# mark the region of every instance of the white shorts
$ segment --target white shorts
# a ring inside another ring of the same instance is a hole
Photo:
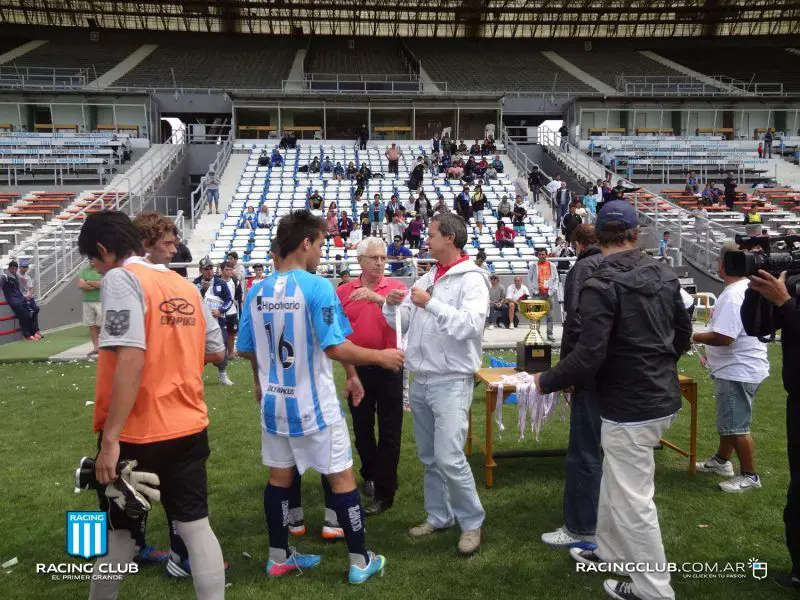
[[[298,437],[281,436],[262,431],[262,458],[263,464],[270,467],[283,468],[296,467],[302,475],[308,468],[312,468],[321,474],[332,474],[344,472],[353,467],[353,455],[346,421],[342,420],[322,430],[306,436]]]
[[[86,326],[102,328],[103,323],[103,318],[101,302],[82,302],[83,322]]]

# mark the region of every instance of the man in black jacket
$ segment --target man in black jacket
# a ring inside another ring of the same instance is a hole
[[[591,380],[577,387],[571,396],[570,409],[570,433],[565,468],[563,511],[564,525],[553,532],[544,533],[541,538],[547,546],[591,550],[596,549],[595,538],[598,502],[602,470],[601,437],[601,423],[594,385]],[[566,313],[561,345],[561,359],[566,358],[573,350],[579,339],[581,331],[581,315],[578,309],[579,295],[585,281],[596,270],[604,258],[598,246],[593,225],[581,224],[576,228],[573,239],[578,253],[577,261],[567,274],[564,285],[564,306]]]
[[[599,563],[642,562],[651,567],[630,572],[632,583],[608,579],[603,584],[608,595],[619,600],[656,599],[673,600],[675,596],[670,584],[670,574],[663,569],[666,561],[654,499],[654,462],[653,449],[673,422],[681,404],[677,367],[678,358],[690,347],[691,323],[680,296],[678,279],[674,272],[636,247],[638,239],[638,220],[635,209],[628,202],[612,201],[604,205],[597,218],[596,227],[598,240],[605,257],[596,271],[586,281],[580,293],[578,313],[582,316],[580,337],[573,350],[553,368],[536,376],[537,387],[546,394],[594,379],[601,420],[601,440],[604,457],[597,518],[596,551],[573,548],[570,552],[575,560],[587,566]]]
[[[572,236],[575,230],[582,222],[582,218],[577,213],[577,203],[573,201],[569,206],[569,212],[562,218],[562,231],[568,244],[572,242]]]
[[[184,241],[179,238],[176,248],[176,253],[172,258],[172,262],[177,263],[191,263],[193,258],[190,250]],[[184,277],[188,277],[188,272],[186,267],[176,267],[170,269]]]
[[[790,481],[784,515],[786,542],[792,562],[792,573],[779,573],[774,579],[781,585],[800,589],[800,372],[797,368],[800,363],[800,302],[797,288],[800,284],[796,275],[789,287],[794,288],[794,297],[788,291],[785,272],[776,278],[765,271],[759,271],[757,276],[750,277],[750,283],[741,308],[742,325],[748,335],[767,338],[780,328],[783,353],[783,365],[782,374],[784,386],[788,394],[786,408],[787,445],[790,474]]]

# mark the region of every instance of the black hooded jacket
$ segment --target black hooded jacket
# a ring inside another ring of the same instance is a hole
[[[678,279],[674,272],[639,249],[632,249],[607,256],[592,275],[588,277],[580,293],[578,311],[581,317],[581,328],[578,341],[571,352],[554,367],[541,375],[540,386],[545,393],[581,384],[594,377],[601,417],[615,422],[637,422],[661,418],[677,412],[681,403],[676,361],[690,346],[691,322],[680,295]]]

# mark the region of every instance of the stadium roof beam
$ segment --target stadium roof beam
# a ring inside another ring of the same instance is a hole
[[[450,37],[542,38],[659,37],[708,35],[768,35],[800,33],[800,7],[796,0],[409,0],[394,5],[381,0],[277,0],[270,2],[255,0],[144,0],[139,2],[98,0],[0,0],[0,22],[14,24],[69,26],[83,25],[92,18],[99,27],[110,28],[236,32],[259,34],[293,34],[301,31],[309,34],[359,36]]]

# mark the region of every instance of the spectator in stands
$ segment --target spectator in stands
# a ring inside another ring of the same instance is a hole
[[[772,158],[772,152],[773,136],[772,129],[768,128],[764,136],[764,144],[765,158]]]
[[[476,223],[479,236],[482,232],[483,222],[485,212],[487,205],[487,201],[486,196],[480,184],[475,186],[471,201],[471,207]]]
[[[336,254],[334,258],[334,262],[333,267],[329,272],[338,277],[342,273],[348,269],[348,264],[347,260],[343,258],[342,254]]]
[[[554,199],[556,211],[557,224],[563,224],[563,219],[567,212],[572,200],[571,193],[567,186],[566,182],[562,180],[560,189],[556,191]]]
[[[200,261],[200,275],[194,280],[194,284],[197,288],[212,314],[218,321],[226,348],[228,332],[225,316],[233,301],[228,285],[221,278],[214,275],[214,266],[210,259],[206,257]],[[219,385],[230,386],[234,384],[227,375],[228,358],[226,353],[224,358],[215,364],[219,371]]]
[[[514,183],[514,189],[515,195],[522,198],[527,201],[530,195],[530,190],[528,186],[528,182],[526,178],[521,171]]]
[[[400,152],[395,143],[392,143],[390,147],[386,150],[384,154],[388,162],[388,172],[397,175],[399,174],[399,166]]]
[[[498,174],[494,166],[490,164],[486,170],[484,175],[484,179],[488,182],[489,181],[498,179]]]
[[[88,353],[88,357],[91,358],[98,356],[98,347],[99,333],[103,323],[103,317],[101,305],[100,294],[103,276],[90,265],[81,270],[78,276],[78,286],[82,293],[82,308],[83,322],[89,329],[93,350]]]
[[[358,131],[357,138],[358,136],[359,148],[361,150],[367,150],[367,142],[369,138],[369,131],[365,124],[362,124]]]
[[[431,177],[436,177],[445,171],[443,165],[441,158],[437,155],[434,155],[430,163],[429,170]]]
[[[507,195],[504,194],[498,204],[497,209],[497,216],[499,220],[505,217],[509,217],[512,211],[512,206],[509,200]]]
[[[624,195],[626,194],[635,192],[641,189],[640,187],[634,186],[629,187],[624,185],[623,180],[619,179],[617,183],[612,190],[615,199],[619,199],[620,200],[624,199]]]
[[[608,147],[603,149],[599,157],[604,168],[610,171],[616,171],[616,158],[614,152]]]
[[[558,131],[561,137],[560,140],[560,149],[565,152],[569,152],[569,129],[565,122],[559,129]]]
[[[486,155],[490,155],[496,152],[496,145],[494,139],[490,134],[484,140],[481,150],[482,150],[482,154]]]
[[[534,166],[528,176],[528,185],[530,190],[532,202],[535,203],[539,201],[539,197],[541,186],[543,182],[543,175],[540,171],[538,166]]]
[[[514,205],[512,209],[513,221],[512,221],[515,234],[525,235],[526,231],[526,227],[527,211],[524,205],[522,197],[518,194],[515,199]]]
[[[487,256],[485,250],[479,249],[475,257],[474,261],[477,266],[489,273],[490,271],[489,267],[487,263]]]
[[[285,132],[281,139],[279,143],[279,148],[285,150],[290,148],[292,143],[292,141],[288,133]]]
[[[371,229],[371,235],[381,237],[383,237],[383,224],[385,217],[385,210],[384,203],[382,202],[380,194],[375,194],[373,202],[370,206],[369,214]]]
[[[271,156],[271,162],[274,167],[283,167],[285,163],[284,158],[281,154],[278,148],[273,148]]]
[[[38,328],[38,320],[39,308],[35,300],[35,288],[32,277],[29,273],[29,263],[27,259],[21,259],[19,262],[19,266],[18,277],[20,285],[20,290],[27,301],[28,307],[32,315],[34,315]]]
[[[522,284],[522,278],[519,276],[515,276],[512,284],[507,287],[506,294],[506,298],[508,310],[508,328],[513,329],[518,325],[519,319],[517,308],[520,301],[528,299],[530,295],[528,288]]]
[[[438,133],[434,133],[433,137],[431,141],[432,153],[436,154],[440,152],[442,148],[441,147],[441,140]]]
[[[258,223],[258,216],[253,206],[248,206],[246,212],[241,216],[240,221],[238,225],[238,228],[256,230]]]
[[[308,173],[315,174],[320,172],[321,166],[319,158],[315,156],[312,160],[308,165]]]
[[[337,289],[342,286],[347,284],[350,283],[351,279],[351,273],[348,271],[343,271],[343,272],[339,274],[340,280],[337,286]]]
[[[269,228],[271,225],[273,220],[268,205],[265,203],[261,205],[260,210],[258,214],[257,223],[257,228]]]
[[[444,214],[450,212],[444,197],[440,192],[437,197],[437,204],[435,210],[435,214]]]
[[[499,155],[495,155],[494,159],[492,160],[491,165],[498,174],[504,173],[504,164]]]
[[[230,262],[224,262],[220,270],[221,278],[227,285],[234,300],[225,315],[225,321],[228,335],[227,348],[228,359],[232,361],[235,357],[235,339],[238,334],[239,318],[239,308],[243,300],[243,292],[244,282],[236,277],[233,272],[233,267]]]
[[[266,278],[265,273],[265,269],[263,264],[257,263],[252,266],[254,276],[248,280],[247,287],[248,292],[252,286],[262,281]]]
[[[393,244],[388,247],[387,253],[390,258],[394,258],[399,260],[390,261],[390,270],[392,275],[397,276],[408,276],[412,275],[411,266],[411,262],[404,259],[410,258],[412,255],[411,251],[403,244],[402,237],[395,235]]]
[[[694,218],[694,227],[697,243],[701,243],[705,242],[708,225],[709,221],[708,216],[708,212],[705,207],[704,199],[698,199],[696,206],[689,214]]]
[[[691,191],[691,193],[696,194],[699,192],[699,180],[694,172],[689,172],[689,173],[686,179],[686,184],[687,190]]]
[[[658,254],[659,260],[666,262],[670,267],[674,267],[674,258],[671,254],[672,247],[670,239],[670,231],[664,231],[662,239],[659,243]]]
[[[716,302],[708,331],[694,333],[691,341],[706,345],[706,354],[714,384],[717,409],[716,427],[720,437],[718,451],[704,463],[697,462],[697,471],[721,475],[731,478],[718,485],[724,492],[737,493],[761,489],[761,481],[755,470],[754,445],[750,432],[752,422],[754,397],[760,385],[769,375],[769,363],[766,344],[755,337],[748,336],[742,325],[741,311],[749,281],[746,277],[731,276],[726,273],[724,261],[726,253],[740,251],[736,242],[728,241],[722,245],[718,258],[718,274],[723,280],[725,288]],[[731,457],[735,451],[740,463],[740,473],[735,475]]]
[[[468,148],[465,143],[464,140],[460,140],[458,145],[456,149],[453,153],[464,154],[468,152]]]
[[[388,226],[388,234],[391,239],[398,237],[405,238],[406,224],[404,207],[400,206],[393,214],[393,216]]]
[[[508,307],[506,301],[506,291],[500,283],[499,276],[493,273],[489,277],[490,282],[489,295],[489,313],[487,321],[490,330],[501,324],[508,328]]]
[[[554,252],[553,254],[554,258],[567,258],[574,257],[575,253],[569,242],[563,236],[558,236],[556,239]],[[566,273],[570,270],[571,264],[567,261],[554,261],[556,264],[558,273],[563,283]]]
[[[729,211],[733,211],[736,198],[736,190],[738,183],[733,172],[729,172],[723,183],[724,189],[724,195],[725,203]]]
[[[244,266],[239,262],[239,254],[235,251],[229,251],[226,255],[225,262],[229,264],[233,270],[233,274],[237,279],[238,281],[243,282],[246,278]]]
[[[432,263],[430,262],[431,258],[428,252],[427,246],[421,245],[419,249],[416,257],[417,267],[417,273],[418,277],[420,277],[429,271],[432,267]]]
[[[717,195],[715,194],[715,190],[711,182],[707,182],[704,189],[701,193],[701,198],[700,203],[706,206],[710,206],[716,203],[717,199]]]
[[[5,300],[14,313],[18,320],[22,334],[25,340],[30,341],[37,341],[41,339],[41,335],[38,324],[38,306],[34,312],[31,308],[27,299],[22,292],[19,276],[19,263],[12,259],[9,263],[7,271],[2,283],[2,289]]]
[[[562,231],[568,245],[572,240],[572,236],[575,230],[583,221],[581,217],[577,215],[577,202],[572,202],[569,206],[569,212],[562,220]]]
[[[263,148],[259,156],[258,161],[258,167],[269,167],[271,163],[270,155],[265,147]]]
[[[325,158],[321,166],[322,173],[332,173],[334,168],[334,164],[333,163],[328,156],[325,156]]]
[[[547,338],[551,343],[556,341],[553,334],[553,325],[555,306],[558,302],[559,286],[559,278],[556,265],[548,259],[548,254],[546,248],[537,248],[537,261],[531,261],[526,280],[526,285],[532,294],[531,299],[548,300],[549,308],[546,318]]]
[[[464,166],[464,171],[462,179],[466,181],[471,182],[476,178],[476,172],[477,164],[474,156],[470,156]]]
[[[454,179],[460,179],[464,176],[465,168],[465,164],[463,160],[460,156],[456,156],[453,161],[451,165],[447,170],[447,174],[449,178]]]
[[[469,185],[464,185],[461,193],[455,198],[454,207],[455,213],[463,218],[467,223],[471,217],[471,199]]]
[[[344,168],[341,164],[341,162],[337,162],[333,170],[333,175],[335,180],[344,180],[345,176],[345,172]]]
[[[515,231],[510,227],[505,219],[500,219],[499,218],[495,235],[495,246],[499,248],[512,248],[514,245]]]
[[[338,229],[340,237],[346,242],[349,238],[350,234],[354,228],[354,224],[352,219],[348,217],[348,214],[346,210],[342,210],[341,215],[338,220]]]
[[[430,218],[432,218],[434,213],[432,205],[424,191],[421,191],[414,205],[414,211],[417,215],[421,215],[426,228],[428,227]]]
[[[391,223],[393,221],[395,214],[399,211],[402,206],[399,202],[397,194],[392,194],[390,198],[390,202],[385,206],[385,215],[387,223]]]
[[[409,244],[412,249],[418,249],[420,245],[422,233],[424,227],[424,223],[420,214],[417,214],[408,226],[406,234]]]
[[[418,190],[422,186],[425,170],[425,164],[422,157],[419,157],[416,164],[412,170],[409,177],[408,186],[410,190]]]
[[[308,198],[307,207],[312,210],[322,210],[324,202],[324,199],[321,194],[314,189]]]
[[[562,182],[560,174],[556,174],[556,176],[547,184],[546,188],[552,197],[561,187]]]
[[[482,152],[481,145],[477,139],[476,139],[473,145],[470,147],[469,152],[470,156],[476,156],[481,154]]]
[[[191,263],[193,259],[190,249],[183,239],[179,236],[177,240],[176,251],[172,258],[171,262],[178,263]],[[188,277],[187,267],[172,267],[171,269],[180,275],[185,278]]]
[[[339,235],[338,222],[338,216],[337,211],[333,208],[329,208],[326,216],[327,228],[327,232],[328,238],[332,238]]]
[[[754,201],[749,207],[743,218],[743,223],[745,226],[745,233],[749,236],[759,236],[762,234],[763,226],[763,221],[761,215],[758,211],[758,206]]]
[[[371,231],[371,221],[369,204],[363,203],[362,207],[362,211],[359,216],[359,221],[361,229],[362,235],[362,239],[366,239],[370,235]]]
[[[489,163],[486,161],[485,157],[480,157],[480,162],[479,160],[475,169],[475,175],[480,178],[485,178],[485,175],[489,167]]]
[[[587,188],[581,201],[584,207],[587,214],[596,214],[596,190],[595,186],[591,186]]]
[[[354,162],[350,161],[347,168],[346,173],[347,178],[350,180],[355,180],[358,169],[355,167]]]
[[[762,142],[759,142],[757,149],[758,156],[759,160],[763,158],[764,150],[764,146]]]
[[[210,170],[206,177],[206,197],[209,205],[209,209],[213,208],[216,214],[219,214],[219,187],[220,181],[214,170]]]

